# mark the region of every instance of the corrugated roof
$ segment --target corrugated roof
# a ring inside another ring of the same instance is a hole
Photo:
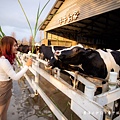
[[[53,6],[53,7],[46,18],[42,24],[40,28],[40,30],[44,30],[51,20],[55,14],[58,10],[65,0],[57,0]]]

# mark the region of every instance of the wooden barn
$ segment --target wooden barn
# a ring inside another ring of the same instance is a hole
[[[41,27],[40,30],[44,30],[44,40],[41,42],[47,45],[58,45],[71,46],[76,44],[79,43],[89,46],[97,48],[104,48],[119,49],[120,31],[120,0],[57,0]]]

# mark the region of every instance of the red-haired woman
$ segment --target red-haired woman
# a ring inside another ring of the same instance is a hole
[[[31,58],[27,60],[26,65],[17,73],[15,72],[13,68],[13,64],[15,59],[15,55],[17,52],[17,48],[18,48],[16,39],[10,36],[6,36],[2,38],[0,42],[0,120],[7,120],[7,111],[9,106],[10,100],[12,93],[11,91],[12,87],[12,80],[19,80],[24,74],[28,69],[29,65],[30,67],[32,63],[32,59]]]

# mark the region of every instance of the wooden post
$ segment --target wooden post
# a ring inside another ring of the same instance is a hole
[[[56,67],[56,69],[55,67],[53,73],[54,71],[54,77],[58,79],[60,78],[60,69]]]
[[[110,72],[109,83],[108,81],[109,87],[109,91],[116,89],[117,81],[117,77],[118,73],[114,72]],[[109,115],[109,119],[112,120],[112,117],[114,113],[114,102],[112,102],[107,105],[111,110],[111,113]]]
[[[38,72],[36,72],[35,77],[35,82],[39,85],[40,76]],[[37,58],[36,56],[36,58],[35,64],[38,68],[39,66],[39,61],[37,59],[39,59],[39,53]],[[38,93],[36,89],[35,95],[38,95]]]
[[[92,100],[93,100],[96,89],[94,86],[92,86],[88,85],[90,86],[85,86],[85,91],[84,92],[86,96]]]
[[[60,70],[61,69],[57,68],[57,79],[60,79]]]

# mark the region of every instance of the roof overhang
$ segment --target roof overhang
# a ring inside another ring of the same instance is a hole
[[[44,30],[51,20],[55,14],[58,10],[65,0],[57,0],[53,6],[53,7],[49,13],[46,19],[45,19],[40,27],[40,30]]]

